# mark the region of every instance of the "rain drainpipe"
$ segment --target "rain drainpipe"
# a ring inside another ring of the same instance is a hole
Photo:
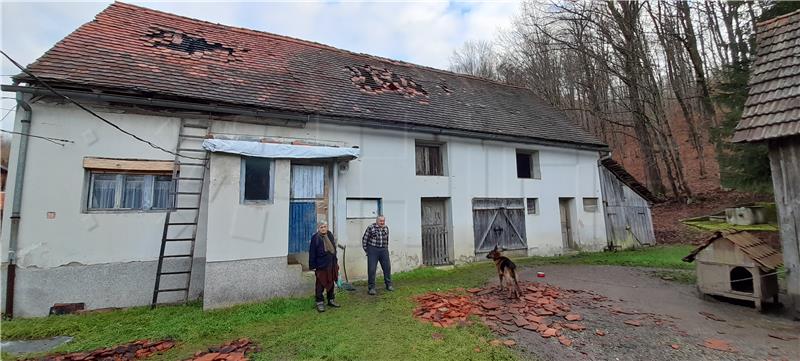
[[[26,163],[28,140],[27,136],[21,134],[15,172],[14,191],[12,203],[10,221],[11,219],[8,255],[8,262],[5,299],[6,301],[4,313],[8,318],[13,318],[14,292],[15,286],[16,254],[18,239],[19,222],[21,218],[20,213],[23,185],[24,175]],[[18,106],[23,109],[23,113],[19,132],[23,134],[29,134],[30,132],[32,110],[29,104],[23,97],[22,93],[18,92],[16,96]]]

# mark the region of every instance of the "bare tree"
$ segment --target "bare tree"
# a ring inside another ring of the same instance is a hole
[[[495,80],[499,79],[498,74],[499,59],[497,53],[494,51],[492,43],[484,40],[468,41],[463,44],[461,48],[454,51],[450,58],[450,70],[454,72]]]

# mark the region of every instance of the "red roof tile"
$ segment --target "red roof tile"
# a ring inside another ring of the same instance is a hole
[[[295,112],[489,133],[565,143],[604,147],[602,143],[567,120],[565,116],[528,90],[477,78],[363,54],[358,54],[315,43],[252,30],[210,23],[117,2],[97,15],[95,20],[82,26],[57,44],[28,68],[43,79],[65,86],[75,86],[159,97],[183,98],[198,101],[249,106]]]

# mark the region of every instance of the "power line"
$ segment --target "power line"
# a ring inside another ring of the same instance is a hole
[[[37,76],[22,66],[3,51],[0,49],[0,53],[9,60],[9,61],[23,72],[38,82],[54,94],[66,100],[112,127],[125,134],[156,149],[175,156],[185,158],[199,160],[205,160],[205,158],[194,157],[182,155],[164,148],[148,140],[142,138],[132,133],[125,130],[119,126],[97,114],[93,111],[67,96],[60,93]]]
[[[18,132],[5,130],[4,129],[0,129],[0,133],[1,132],[12,134],[16,134],[31,137],[45,140],[63,147],[66,144],[64,144],[60,142],[70,143],[74,143],[74,141],[65,139],[54,138],[42,136],[35,135],[27,133]]]
[[[2,118],[0,118],[0,122],[2,122],[12,111],[16,109],[16,105],[15,105],[4,114]]]

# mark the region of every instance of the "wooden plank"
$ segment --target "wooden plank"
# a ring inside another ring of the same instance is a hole
[[[786,281],[788,294],[790,299],[789,303],[793,303],[793,310],[794,316],[800,316],[800,182],[796,181],[800,178],[800,140],[796,137],[783,139],[769,142],[769,155],[776,203],[780,227],[780,236],[784,261],[784,266],[787,271]]]
[[[121,159],[92,157],[84,157],[83,164],[84,168],[93,170],[114,171],[158,172],[172,172],[175,166],[174,161],[160,160]]]

